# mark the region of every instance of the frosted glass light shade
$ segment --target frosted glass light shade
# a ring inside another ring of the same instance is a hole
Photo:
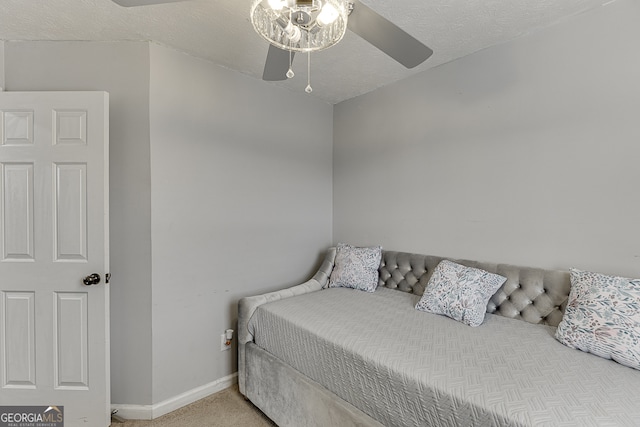
[[[250,16],[252,24],[256,32],[270,43],[284,50],[299,52],[310,52],[319,51],[330,47],[342,40],[347,29],[348,9],[347,0],[318,0],[302,1],[254,0],[251,9]],[[291,25],[295,26],[299,31],[291,31]]]

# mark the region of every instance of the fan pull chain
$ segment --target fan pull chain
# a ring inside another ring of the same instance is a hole
[[[309,49],[307,62],[308,68],[308,76],[307,83],[308,83],[305,89],[305,93],[310,94],[313,90],[310,83],[311,77],[310,72],[311,74],[311,52]],[[310,49],[310,37],[308,40],[308,46]]]
[[[286,77],[289,79],[293,78],[295,75],[295,74],[292,69],[292,51],[290,48],[289,53],[289,68],[287,72],[286,73]],[[290,45],[291,47],[291,43],[290,41]]]
[[[292,69],[292,60],[293,42],[291,38],[289,38],[289,48],[290,46],[289,53],[289,68],[287,72],[286,73],[286,77],[289,79],[293,78],[295,75],[294,71]],[[289,21],[291,21],[292,15],[291,9],[289,12]]]

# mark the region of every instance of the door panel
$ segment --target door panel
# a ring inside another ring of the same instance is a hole
[[[4,326],[0,332],[0,346],[4,355],[2,369],[4,373],[2,387],[13,388],[34,389],[36,384],[35,374],[35,292],[2,292],[2,310],[5,314]]]
[[[110,425],[109,350],[109,288],[104,279],[108,269],[108,94],[100,92],[0,92],[0,400],[3,405],[36,406],[64,406],[65,427],[88,426],[102,427]],[[94,272],[103,278],[99,284],[88,286],[82,280]]]
[[[85,262],[87,258],[87,198],[86,181],[87,167],[86,163],[78,163],[64,164],[56,163],[54,167],[54,185],[55,189],[54,202],[54,231],[55,261],[76,261]]]
[[[79,145],[86,145],[86,129],[87,111],[54,111],[54,124],[55,128],[53,133],[55,138],[54,144]]]
[[[3,111],[3,118],[2,122],[3,126],[3,132],[2,145],[10,146],[14,145],[16,146],[25,145],[29,146],[34,144],[33,133],[33,111],[17,111],[8,109]]]
[[[33,181],[34,163],[2,163],[0,165],[3,186],[2,191],[3,196],[1,204],[2,210],[0,217],[3,239],[2,261],[34,261],[34,224],[33,211],[34,195]]]
[[[56,293],[57,302],[54,313],[54,348],[54,368],[55,388],[59,389],[80,390],[88,390],[88,338],[86,325],[88,325],[87,307],[88,293]]]

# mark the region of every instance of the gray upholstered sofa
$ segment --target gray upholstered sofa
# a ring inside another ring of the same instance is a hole
[[[345,289],[325,288],[334,265],[335,249],[330,249],[321,267],[312,279],[303,284],[279,291],[242,299],[239,304],[239,386],[242,393],[280,426],[532,426],[551,425],[574,426],[640,426],[640,372],[605,359],[565,347],[554,339],[554,332],[562,317],[570,290],[569,273],[508,265],[455,260],[462,264],[500,274],[508,279],[489,302],[484,323],[475,329],[442,316],[416,311],[414,307],[441,257],[383,251],[378,289],[373,293]]]

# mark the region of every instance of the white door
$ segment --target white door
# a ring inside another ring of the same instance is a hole
[[[0,405],[41,406],[63,406],[65,427],[84,426],[101,427],[110,425],[109,348],[109,294],[105,279],[108,269],[108,93],[101,92],[0,92]],[[82,280],[94,273],[100,275],[100,283],[86,286]]]

